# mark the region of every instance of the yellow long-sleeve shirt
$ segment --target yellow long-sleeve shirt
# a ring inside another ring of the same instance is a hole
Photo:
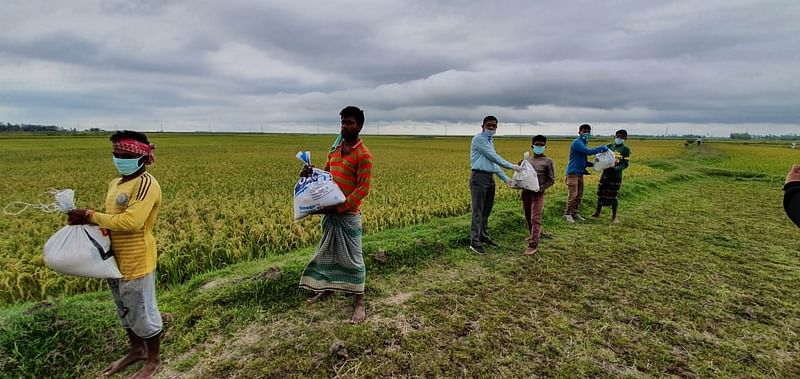
[[[109,184],[106,200],[106,213],[96,212],[91,216],[91,222],[110,231],[111,245],[120,270],[125,280],[137,279],[155,271],[157,256],[155,239],[152,232],[161,202],[161,189],[159,184],[153,176],[146,172],[136,178],[120,184],[121,178],[114,179]]]

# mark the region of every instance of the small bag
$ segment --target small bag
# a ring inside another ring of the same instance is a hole
[[[595,155],[595,160],[593,166],[593,170],[599,172],[604,170],[608,168],[614,167],[616,161],[615,152],[609,149],[609,150]]]
[[[538,192],[540,187],[539,188],[538,176],[532,165],[528,162],[529,152],[525,152],[523,161],[520,166],[523,169],[514,173],[512,177],[512,188],[529,190],[531,191]]]
[[[108,278],[117,279],[122,277],[111,249],[111,242],[107,231],[95,225],[66,225],[50,237],[44,246],[44,260],[47,266],[55,271],[65,274],[84,277],[97,278]]]
[[[332,174],[326,171],[314,168],[310,177],[300,177],[294,189],[294,220],[297,221],[325,207],[338,205],[344,203],[346,199],[344,194],[334,180]],[[302,151],[297,153],[296,157],[302,161],[307,165],[310,165],[310,152],[306,151]]]

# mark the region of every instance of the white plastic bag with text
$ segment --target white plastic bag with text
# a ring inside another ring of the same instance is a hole
[[[301,177],[296,184],[294,190],[294,220],[297,221],[323,208],[330,206],[335,206],[345,202],[345,197],[338,185],[334,182],[332,174],[314,167],[311,176],[307,177]],[[302,151],[297,153],[296,157],[302,161],[307,165],[310,165],[310,152],[306,151]]]

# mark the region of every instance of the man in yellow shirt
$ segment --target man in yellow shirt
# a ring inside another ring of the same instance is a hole
[[[154,163],[153,146],[144,134],[132,131],[120,131],[111,136],[113,148],[113,161],[121,177],[110,181],[105,204],[106,212],[102,213],[89,209],[75,209],[69,213],[69,224],[95,224],[109,231],[112,248],[123,279],[108,279],[121,323],[129,338],[130,350],[126,356],[108,365],[103,374],[107,376],[115,374],[135,362],[145,360],[144,366],[135,374],[134,378],[149,378],[158,370],[160,363],[160,337],[162,330],[162,322],[156,299],[155,285],[156,245],[152,232],[161,202],[161,189],[155,178],[146,172],[146,166]]]

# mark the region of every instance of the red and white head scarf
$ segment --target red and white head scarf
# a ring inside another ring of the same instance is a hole
[[[155,161],[155,157],[153,151],[155,148],[155,144],[148,144],[129,138],[124,138],[116,141],[112,143],[114,149],[119,149],[128,152],[148,157],[146,164],[149,165],[153,164]]]

